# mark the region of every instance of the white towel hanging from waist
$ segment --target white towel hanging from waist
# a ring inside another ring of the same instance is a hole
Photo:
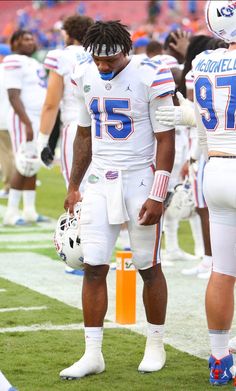
[[[130,220],[129,219],[124,199],[123,191],[122,174],[121,170],[109,170],[104,172],[104,175],[106,191],[107,211],[109,224],[121,224],[125,222]]]

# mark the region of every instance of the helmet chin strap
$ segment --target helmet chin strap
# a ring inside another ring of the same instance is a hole
[[[115,73],[115,72],[104,73],[100,72],[99,71],[100,76],[102,79],[103,80],[110,80],[114,77]]]

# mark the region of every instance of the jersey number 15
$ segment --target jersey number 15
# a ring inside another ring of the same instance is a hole
[[[130,111],[130,99],[111,99],[105,98],[102,100],[98,98],[93,98],[90,103],[90,109],[94,115],[94,117],[96,124],[95,134],[97,138],[102,138],[102,124],[104,124],[103,128],[112,139],[116,139],[123,140],[128,138],[133,132],[133,122],[132,118],[125,113],[125,111]]]

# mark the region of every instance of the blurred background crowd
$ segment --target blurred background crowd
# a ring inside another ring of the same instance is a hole
[[[37,54],[39,60],[42,60],[49,49],[59,48],[63,46],[62,38],[60,31],[63,22],[68,15],[77,14],[90,16],[96,20],[103,20],[120,19],[123,23],[127,24],[132,35],[133,43],[141,38],[154,39],[162,43],[171,31],[181,28],[192,33],[196,33],[201,34],[206,32],[206,28],[203,13],[203,1],[191,0],[182,1],[174,0],[152,0],[130,1],[123,1],[121,7],[117,1],[83,1],[61,0],[46,0],[42,1],[34,0],[32,1],[26,0],[20,1],[0,1],[0,43],[8,43],[9,38],[13,32],[19,28],[31,31],[37,38],[39,50]]]

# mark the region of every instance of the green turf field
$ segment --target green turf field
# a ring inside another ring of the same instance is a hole
[[[82,312],[78,309],[46,295],[38,293],[38,289],[30,289],[6,279],[0,278],[0,354],[1,360],[0,369],[14,386],[20,391],[73,391],[77,390],[90,391],[134,391],[205,391],[213,389],[208,382],[208,374],[207,361],[185,353],[166,345],[167,353],[167,362],[165,368],[158,373],[146,374],[139,374],[136,370],[144,352],[145,337],[127,329],[112,327],[111,323],[106,321],[104,335],[104,356],[106,363],[106,371],[102,374],[85,378],[77,381],[61,381],[58,375],[60,370],[78,360],[83,352],[84,344],[82,325]],[[0,259],[4,260],[4,254],[12,257],[22,263],[26,252],[30,251],[29,255],[36,253],[49,257],[54,262],[58,262],[52,241],[53,227],[44,228],[36,225],[29,228],[6,229],[0,226]],[[41,169],[39,177],[42,183],[38,190],[37,208],[39,212],[56,219],[63,211],[63,201],[65,194],[65,188],[58,166],[51,170]],[[188,251],[192,250],[192,241],[188,225],[185,221],[180,228],[180,241],[182,248]],[[183,313],[182,328],[188,327],[186,321],[188,315]],[[193,340],[198,332],[197,326],[192,332]],[[29,280],[34,277],[23,270]],[[227,385],[224,390],[232,390],[232,385]],[[42,279],[42,285],[49,282]],[[2,206],[7,203],[1,201]]]

